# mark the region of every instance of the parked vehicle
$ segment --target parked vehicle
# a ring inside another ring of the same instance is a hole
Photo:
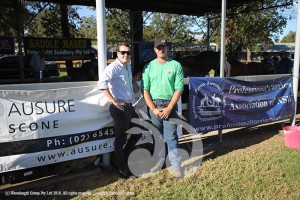
[[[46,61],[45,77],[58,76],[60,75],[60,68],[58,64],[53,61]]]

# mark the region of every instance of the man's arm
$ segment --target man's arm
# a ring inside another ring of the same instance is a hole
[[[181,91],[180,90],[176,90],[173,95],[171,100],[168,106],[171,110],[172,110],[177,103],[181,95]]]
[[[30,59],[29,64],[32,69],[36,71],[38,71],[37,66],[36,68],[37,57],[36,59],[36,54],[33,54]]]
[[[181,91],[180,90],[176,90],[173,95],[171,100],[167,107],[163,109],[160,115],[160,117],[164,119],[168,119],[169,116],[174,107],[177,103],[181,95]]]
[[[143,90],[143,95],[146,103],[150,110],[158,117],[160,117],[162,110],[163,109],[160,109],[156,108],[155,104],[154,104],[152,99],[148,90]]]
[[[113,103],[115,100],[111,93],[110,93],[109,89],[101,89],[102,93],[109,99],[109,101]]]
[[[108,98],[110,102],[118,108],[122,110],[124,109],[123,107],[125,104],[126,103],[122,101],[114,98],[110,91],[108,87],[108,83],[111,79],[112,81],[113,74],[112,69],[112,65],[108,65],[110,66],[107,66],[104,72],[100,78],[99,81],[99,91],[100,89],[107,98]]]
[[[124,109],[125,102],[124,102],[120,100],[115,99],[110,92],[109,89],[101,89],[102,93],[108,98],[111,103],[117,107],[122,110]]]
[[[152,99],[148,90],[144,90],[143,93],[144,98],[146,103],[149,108],[149,109],[153,111],[156,107],[154,104]]]
[[[293,66],[293,61],[289,59],[289,63],[288,72],[286,73],[292,74]]]

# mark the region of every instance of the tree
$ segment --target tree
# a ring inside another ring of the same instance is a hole
[[[155,13],[149,18],[147,17],[152,14],[145,12],[143,12],[144,18],[148,18],[144,25],[144,36],[143,40],[152,42],[157,35],[162,35],[166,37],[168,41],[173,42],[184,42],[188,43],[196,41],[195,36],[197,33],[193,32],[190,27],[192,27],[192,21],[190,17],[175,14],[159,13]],[[106,32],[107,40],[124,41],[128,41],[131,39],[130,26],[130,15],[129,11],[125,11],[118,9],[106,9]]]
[[[34,4],[27,8],[33,11],[36,15],[28,25],[27,27],[27,31],[26,35],[31,35],[37,37],[61,37],[69,35],[75,37],[76,35],[78,24],[82,22],[81,18],[77,12],[78,8],[77,6],[68,6],[64,4],[49,4],[38,3],[38,5]],[[63,33],[66,29],[70,29],[66,31],[70,33]]]
[[[159,35],[166,37],[166,39],[170,42],[174,42],[174,43],[178,42],[185,43],[191,43],[196,41],[195,37],[196,33],[195,32],[191,30],[192,24],[192,20],[190,17],[181,15],[164,13],[154,13],[152,17],[149,21],[150,21],[149,25],[145,24],[144,29],[144,40],[147,41],[152,41]]]
[[[77,36],[81,38],[87,38],[96,39],[97,37],[97,33],[96,20],[95,16],[90,16],[88,17],[84,17],[82,18],[82,22],[79,27],[76,33],[76,37]]]
[[[30,11],[25,8],[25,5],[23,1],[20,5],[21,6],[19,11],[17,11],[17,7],[20,1],[16,0],[12,0],[14,1],[1,1],[0,4],[0,11],[1,9],[0,16],[0,35],[13,36],[17,37],[17,14],[19,14],[20,15],[22,20],[28,20],[32,14]]]
[[[278,37],[278,35],[282,33],[283,29],[286,25],[287,21],[287,17],[283,13],[283,8],[278,8],[274,6],[283,3],[287,2],[283,0],[267,0],[263,3],[253,3],[238,7],[228,10],[227,16],[226,33],[226,52],[228,53],[228,57],[232,59],[238,59],[243,49],[249,48],[252,50],[261,51],[257,48],[260,43],[262,48],[267,48],[273,43],[273,39]],[[220,25],[217,30],[213,36],[211,40],[217,43],[220,43]],[[263,8],[269,6],[273,6],[273,8],[263,9]],[[220,24],[220,19],[217,17],[216,22]]]
[[[245,49],[259,50],[256,45],[260,43],[262,48],[266,48],[282,33],[287,21],[288,16],[286,16],[281,12],[283,8],[276,8],[276,5],[286,3],[286,0],[266,0],[262,3],[256,2],[233,8],[227,11],[226,48],[230,56],[237,57],[234,52],[240,52]],[[22,1],[23,8],[22,13],[22,18],[24,19],[25,35],[39,37],[63,37],[63,31],[68,29],[69,34],[64,35],[70,37],[89,37],[96,38],[96,20],[92,17],[85,17],[81,20],[78,14],[76,6],[66,6],[65,16],[62,15],[60,6],[56,4],[34,2]],[[171,42],[175,42],[192,43],[197,41],[196,37],[199,33],[198,30],[193,30],[195,22],[189,16],[161,13],[154,13],[144,22],[144,41],[152,41],[158,35],[163,35]],[[106,31],[107,40],[122,41],[128,41],[131,39],[130,26],[130,14],[128,10],[112,9],[106,9]],[[0,20],[0,32],[5,35],[9,35],[16,30],[14,26],[10,26],[16,24],[15,16],[16,11],[12,9],[14,5],[7,2],[17,2],[17,0],[12,1],[4,1],[0,3],[0,7],[3,7]],[[220,43],[220,16],[211,14],[211,22],[210,26],[212,35],[210,40],[211,42]],[[268,6],[274,7],[269,9],[263,9]],[[145,15],[150,14],[144,11]],[[201,25],[207,22],[203,21]]]
[[[130,41],[131,36],[130,33],[130,20],[129,11],[125,11],[118,9],[106,9],[106,34],[107,40],[114,41]]]
[[[295,41],[296,36],[296,32],[292,31],[288,31],[290,32],[285,36],[282,38],[281,43],[294,43]]]
[[[35,15],[31,23],[28,23],[27,30],[27,36],[31,35],[37,37],[55,37],[70,38],[74,38],[76,35],[78,23],[81,23],[81,20],[77,12],[78,7],[74,6],[71,6],[64,4],[40,3],[27,4],[27,8],[35,13]],[[72,77],[72,71],[73,65],[71,60],[66,61],[67,74]]]

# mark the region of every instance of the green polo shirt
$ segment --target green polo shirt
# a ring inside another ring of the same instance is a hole
[[[142,78],[142,90],[148,90],[150,94],[152,99],[156,99],[171,100],[175,91],[178,90],[183,91],[184,87],[184,76],[181,64],[174,60],[169,59],[166,63],[161,64],[155,59],[146,65],[143,71]]]

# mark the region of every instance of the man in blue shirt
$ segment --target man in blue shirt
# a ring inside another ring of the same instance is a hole
[[[279,55],[280,55],[281,60],[279,61],[278,66],[276,72],[278,74],[290,74],[292,73],[293,63],[291,59],[287,57],[288,53],[284,51],[280,51]]]
[[[42,82],[44,78],[45,69],[46,67],[44,55],[45,54],[45,50],[43,49],[39,49],[39,52],[32,55],[29,65],[30,65],[33,71],[35,80],[38,82]]]
[[[109,110],[113,119],[114,124],[115,136],[115,155],[118,169],[121,176],[126,178],[133,177],[128,167],[127,162],[128,157],[130,153],[135,147],[136,144],[140,138],[142,134],[135,134],[131,135],[127,142],[127,135],[126,131],[131,127],[131,118],[139,118],[132,104],[134,99],[133,98],[133,92],[138,92],[138,87],[136,83],[133,84],[132,75],[132,71],[130,63],[131,56],[130,45],[125,43],[123,43],[118,46],[117,51],[117,57],[115,61],[110,64],[105,68],[104,72],[100,78],[99,83],[99,88],[103,93],[107,97],[111,103]],[[122,147],[126,144],[125,148]]]

